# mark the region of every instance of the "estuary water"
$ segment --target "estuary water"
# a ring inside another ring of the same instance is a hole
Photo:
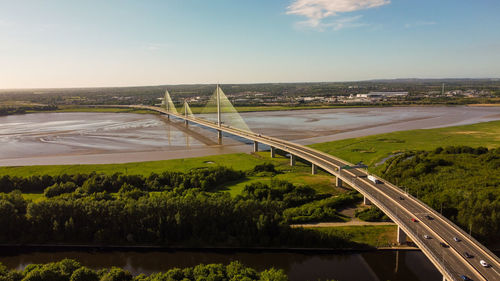
[[[215,133],[191,124],[187,128],[181,120],[170,120],[155,114],[104,113],[33,113],[35,114],[15,115],[0,117],[0,166],[63,164],[92,164],[117,163],[171,159],[250,151],[252,148],[235,139],[225,137],[222,144],[219,143]],[[454,107],[411,107],[357,108],[268,112],[251,112],[240,114],[251,129],[255,132],[308,144],[402,130],[440,127],[474,123],[495,120],[500,120],[500,107],[475,107],[458,106]]]
[[[135,274],[145,273],[150,274],[154,272],[165,271],[175,267],[181,268],[195,266],[201,263],[218,263],[227,264],[232,261],[237,260],[248,266],[261,270],[272,267],[284,270],[291,281],[318,280],[334,279],[341,281],[399,281],[418,281],[441,280],[441,275],[424,255],[419,251],[391,251],[318,253],[270,252],[208,251],[89,251],[55,251],[41,252],[32,250],[25,252],[16,250],[11,252],[7,251],[0,255],[0,262],[9,268],[22,270],[27,265],[33,263],[44,263],[58,261],[64,258],[71,258],[79,260],[83,265],[96,269],[106,267],[116,266],[124,268]]]

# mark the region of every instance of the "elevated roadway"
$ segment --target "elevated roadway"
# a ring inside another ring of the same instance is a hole
[[[337,177],[337,185],[347,184],[365,196],[365,200],[376,205],[398,225],[398,241],[404,244],[406,235],[416,244],[443,275],[443,280],[463,280],[463,275],[473,280],[487,280],[496,281],[500,280],[500,259],[480,243],[449,220],[425,204],[394,185],[379,178],[379,184],[369,180],[367,172],[361,169],[353,169],[345,170],[340,167],[353,164],[333,156],[305,146],[276,138],[238,129],[222,124],[170,112],[163,108],[152,106],[137,105],[117,106],[151,110],[165,114],[169,116],[185,120],[186,124],[192,122],[217,131],[220,139],[223,132],[254,141],[254,150],[257,151],[259,143],[265,144],[271,147],[271,155],[273,156],[276,149],[287,152],[290,156],[290,164],[294,163],[296,156],[311,163],[313,174],[318,167]],[[484,267],[480,264],[479,260],[485,260],[491,267]],[[467,258],[465,252],[474,257]],[[458,242],[453,238],[458,238]]]

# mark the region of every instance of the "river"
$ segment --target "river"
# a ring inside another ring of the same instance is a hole
[[[318,280],[334,279],[341,281],[368,281],[385,280],[418,281],[441,280],[441,275],[424,255],[419,251],[384,251],[315,253],[277,252],[205,251],[150,251],[105,251],[101,250],[89,251],[53,251],[21,250],[17,249],[9,250],[1,249],[0,262],[9,268],[22,270],[26,265],[33,263],[44,263],[58,261],[64,258],[71,258],[76,259],[86,266],[96,269],[107,267],[116,266],[124,268],[135,274],[143,273],[148,274],[160,271],[165,271],[174,267],[190,267],[202,263],[218,263],[227,264],[232,261],[237,260],[248,266],[261,270],[272,267],[284,270],[291,281]]]
[[[218,142],[216,134],[200,127],[190,125],[187,129],[181,121],[169,121],[157,115],[149,114],[107,113],[80,113],[40,113],[0,117],[0,166],[63,164],[97,164],[134,162],[193,157],[227,153],[249,152],[251,148],[232,138],[224,138],[222,146]],[[254,132],[295,141],[302,144],[308,144],[402,130],[430,128],[467,124],[495,120],[500,120],[500,107],[469,107],[465,106],[441,107],[413,107],[357,108],[241,113],[241,117]]]

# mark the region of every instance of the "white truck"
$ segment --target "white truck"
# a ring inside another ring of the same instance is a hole
[[[368,180],[369,180],[376,184],[378,184],[382,183],[382,182],[373,176],[371,175],[369,175],[367,176]]]

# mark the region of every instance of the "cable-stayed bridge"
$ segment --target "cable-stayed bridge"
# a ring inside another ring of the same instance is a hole
[[[224,94],[218,85],[213,96],[203,111],[205,118],[195,117],[186,101],[180,113],[176,109],[168,92],[166,92],[162,107],[141,105],[115,106],[150,110],[166,114],[168,118],[175,118],[183,120],[187,126],[192,123],[216,130],[218,134],[218,138],[222,141],[222,132],[253,141],[253,148],[255,152],[259,150],[259,144],[264,144],[270,147],[271,158],[275,156],[276,150],[280,150],[288,153],[290,160],[290,165],[294,165],[297,157],[310,162],[313,175],[317,172],[318,167],[335,176],[337,186],[348,185],[363,194],[365,204],[374,204],[379,208],[398,225],[397,238],[400,244],[406,243],[407,236],[415,243],[443,275],[443,280],[487,280],[496,281],[500,280],[500,259],[484,246],[452,222],[416,198],[394,185],[382,179],[374,177],[355,165],[336,157],[305,146],[277,138],[263,135],[252,132]],[[480,259],[485,261],[491,266],[485,267],[480,264]]]

